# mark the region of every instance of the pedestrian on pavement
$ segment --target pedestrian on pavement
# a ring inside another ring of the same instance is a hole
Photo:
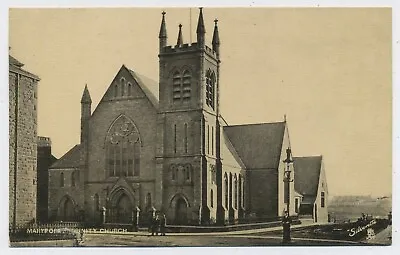
[[[150,235],[154,236],[154,234],[158,235],[158,215],[154,215],[152,219],[151,228],[152,234]]]
[[[162,213],[160,219],[160,234],[161,236],[165,236],[166,224],[166,217],[164,213]]]

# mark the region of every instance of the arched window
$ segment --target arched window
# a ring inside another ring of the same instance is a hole
[[[175,123],[174,128],[174,152],[176,155],[177,151],[177,126]]]
[[[141,146],[140,135],[133,122],[126,117],[122,115],[115,120],[108,132],[106,140],[106,164],[108,176],[140,176],[140,148]]]
[[[215,77],[215,73],[210,70],[208,70],[206,74],[206,104],[212,108],[213,110],[215,107],[215,83],[216,79]]]
[[[60,177],[60,187],[64,187],[64,174],[65,173],[61,172]]]
[[[181,77],[180,73],[176,71],[173,76],[173,102],[176,103],[181,102],[181,92],[182,94],[181,85]]]
[[[188,125],[186,122],[184,125],[184,142],[185,152],[187,155],[188,151]]]
[[[126,82],[125,78],[121,78],[120,82],[121,86],[121,96],[123,97],[125,93],[125,86]]]
[[[130,83],[128,83],[128,96],[132,96],[132,84]]]
[[[171,177],[172,181],[178,180],[177,179],[177,167],[175,165],[171,165],[171,169],[170,167],[171,173]]]
[[[211,189],[210,193],[211,207],[213,207],[214,203],[214,198],[213,189]]]
[[[225,172],[224,178],[224,182],[225,198],[225,207],[228,208],[229,204],[229,194],[228,179],[227,175]]]
[[[183,101],[190,101],[191,93],[191,76],[189,71],[185,70],[183,73],[183,79],[182,83],[183,91]]]
[[[191,92],[191,75],[189,71],[185,69],[182,74],[178,72],[179,71],[174,72],[172,80],[173,90],[173,102],[176,103],[190,102]]]
[[[74,187],[76,186],[75,172],[72,172],[71,175],[71,186]]]
[[[321,207],[324,208],[325,206],[325,192],[321,192]]]
[[[101,210],[100,209],[100,202],[98,194],[95,194],[94,197],[94,209],[97,211]]]
[[[114,89],[114,97],[118,97],[118,84],[115,84]]]
[[[189,164],[187,164],[184,169],[185,176],[185,180],[187,181],[191,181],[191,165]]]

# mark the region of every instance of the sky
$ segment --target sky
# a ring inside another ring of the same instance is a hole
[[[392,26],[391,9],[387,8],[205,8],[206,41],[211,45],[214,18],[218,18],[221,44],[221,70],[220,77],[222,114],[229,124],[235,124],[282,121],[286,113],[288,123],[293,156],[323,155],[330,195],[368,195],[379,196],[391,194],[392,162]],[[25,64],[25,69],[38,75],[41,79],[38,92],[38,135],[51,137],[53,154],[58,158],[79,142],[80,128],[80,100],[86,83],[93,101],[92,112],[122,65],[158,81],[158,35],[162,11],[165,10],[169,45],[175,45],[178,32],[178,25],[182,22],[184,43],[195,42],[198,8],[163,8],[37,9],[10,9],[9,14],[9,38],[10,54]]]

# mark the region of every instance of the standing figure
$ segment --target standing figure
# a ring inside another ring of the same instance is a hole
[[[166,224],[166,217],[164,213],[162,213],[160,219],[160,234],[161,236],[165,236]]]
[[[152,224],[152,236],[153,236],[155,232],[155,235],[158,235],[159,229],[159,225],[160,221],[159,216],[157,213],[153,219]]]

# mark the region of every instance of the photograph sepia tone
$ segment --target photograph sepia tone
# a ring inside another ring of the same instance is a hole
[[[125,246],[129,247],[256,246],[368,246],[392,245],[392,8],[220,8],[200,7],[184,8],[9,8],[9,246],[14,247],[66,247]]]

